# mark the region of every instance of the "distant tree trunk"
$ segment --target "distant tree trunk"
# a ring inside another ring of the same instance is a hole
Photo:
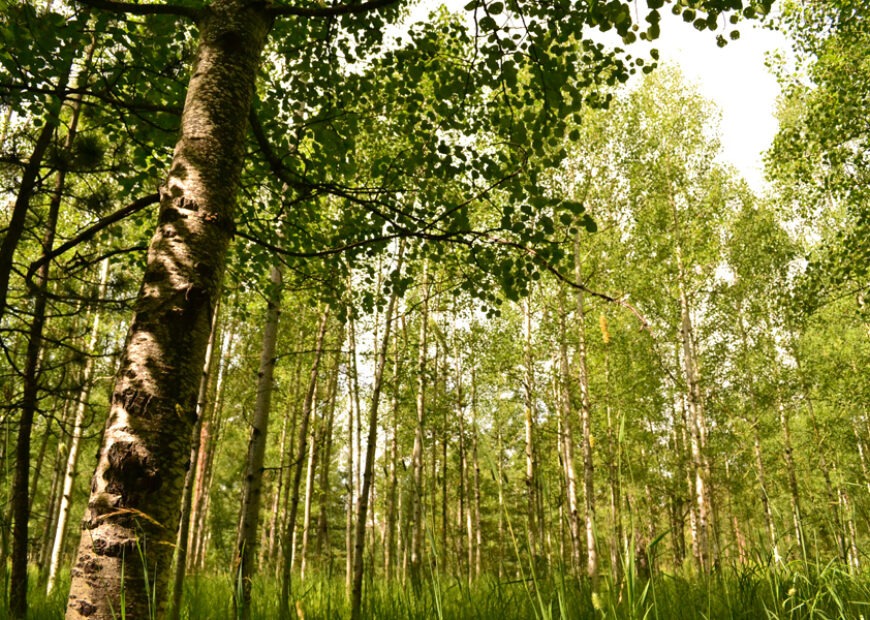
[[[299,434],[299,443],[295,455],[297,462],[291,487],[290,506],[283,542],[283,562],[281,592],[279,602],[279,612],[284,620],[291,618],[290,598],[292,587],[291,576],[293,556],[295,554],[294,539],[299,500],[299,490],[303,468],[303,460],[307,454],[308,428],[316,390],[318,372],[322,355],[324,339],[326,334],[329,314],[330,310],[328,306],[322,311],[315,349],[315,357],[309,374],[307,391],[303,403]]]
[[[600,314],[600,325],[604,349],[604,359],[606,388],[605,401],[605,410],[607,429],[608,465],[607,463],[611,525],[611,532],[609,550],[612,577],[617,583],[621,581],[622,575],[622,566],[619,557],[623,536],[622,524],[620,480],[620,460],[621,444],[612,414],[612,395],[610,389],[610,367],[609,363],[610,337],[605,314]]]
[[[480,468],[478,454],[478,439],[477,400],[475,367],[472,363],[471,374],[471,398],[472,420],[472,461],[474,472],[474,519],[475,543],[474,576],[479,579],[481,573],[481,553],[482,545],[481,510]]]
[[[571,562],[574,570],[579,570],[581,565],[580,548],[580,519],[576,489],[576,480],[574,454],[573,432],[571,422],[572,401],[569,386],[570,372],[567,349],[567,337],[566,320],[563,295],[561,290],[558,297],[559,307],[558,319],[559,339],[559,384],[560,388],[559,401],[560,408],[559,412],[562,428],[562,452],[564,456],[563,466],[566,486],[567,515],[571,544]]]
[[[374,469],[375,452],[377,440],[377,425],[380,397],[383,381],[383,377],[397,296],[395,289],[391,294],[386,312],[383,342],[377,354],[372,395],[369,414],[364,471],[355,533],[354,567],[353,576],[351,608],[351,620],[359,620],[361,611],[363,566],[366,520]],[[404,249],[404,243],[400,242],[397,259],[396,271],[401,272]]]
[[[828,509],[825,514],[830,515],[833,522],[837,549],[840,558],[848,567],[849,563],[849,550],[847,544],[847,533],[842,521],[840,513],[840,498],[831,480],[830,469],[818,425],[813,402],[809,390],[809,386],[806,384],[800,360],[795,351],[799,374],[801,372],[801,386],[807,411],[809,415],[820,469],[822,474],[828,499]]]
[[[205,556],[205,544],[207,525],[207,517],[211,485],[214,473],[213,466],[221,428],[225,380],[237,324],[233,322],[230,327],[223,335],[217,374],[214,386],[214,399],[209,405],[204,417],[200,431],[200,444],[191,510],[191,531],[189,537],[188,571],[195,567],[203,568]]]
[[[525,434],[525,478],[527,501],[528,506],[526,516],[528,541],[530,554],[534,561],[539,554],[536,517],[537,512],[535,467],[534,436],[535,405],[534,400],[534,371],[532,358],[531,325],[531,314],[530,301],[527,297],[523,300],[524,330],[524,355],[525,369],[524,386],[525,406],[524,410]]]
[[[795,467],[794,463],[789,422],[789,416],[786,408],[783,404],[780,396],[777,395],[780,418],[783,444],[784,456],[786,464],[788,486],[790,494],[794,527],[799,549],[803,553],[805,550],[805,542],[803,530],[802,514]]]
[[[67,459],[57,514],[54,539],[51,550],[46,585],[46,590],[49,595],[54,588],[66,537],[67,523],[73,487],[77,472],[79,449],[93,376],[94,361],[100,326],[100,313],[96,309],[93,314],[92,327],[86,350],[88,354],[82,373],[82,386],[77,403],[72,432],[67,454]],[[103,261],[98,297],[105,298],[109,271],[109,263],[107,259]]]
[[[461,360],[457,341],[455,347],[456,369],[457,414],[459,423],[460,476],[460,516],[465,519],[466,553],[466,560],[467,578],[470,586],[473,576],[474,546],[472,512],[470,497],[466,440],[465,435],[464,417],[465,406],[461,380],[462,372]]]
[[[166,184],[162,187],[159,225],[150,245],[144,279],[113,392],[112,403],[84,523],[85,530],[73,572],[67,619],[107,620],[120,611],[123,597],[127,617],[148,618],[153,600],[145,581],[152,585],[160,615],[162,609],[190,445],[197,394],[214,305],[219,292],[235,214],[235,199],[245,152],[245,134],[261,53],[272,22],[265,5],[249,2],[218,0],[209,4],[199,24],[199,43],[181,122],[181,132]],[[145,561],[127,561],[141,552]]]
[[[187,566],[188,542],[190,529],[193,489],[202,437],[201,431],[206,408],[206,403],[215,342],[218,337],[217,333],[220,310],[220,298],[217,299],[212,319],[211,331],[206,351],[196,408],[196,420],[193,430],[193,439],[181,501],[181,512],[176,545],[176,552],[172,567],[172,584],[170,605],[167,614],[168,620],[179,620],[181,609],[181,603]]]
[[[766,530],[770,541],[775,561],[779,561],[780,557],[776,532],[772,516],[764,466],[762,456],[758,427],[759,421],[757,416],[753,416],[751,423],[753,434],[753,441],[756,469],[756,473],[758,478]]]
[[[399,393],[401,382],[401,357],[399,347],[399,338],[395,337],[395,343],[391,401],[392,421],[389,448],[389,462],[387,476],[387,491],[386,524],[384,551],[384,572],[388,580],[392,579],[395,571],[396,545],[395,535],[396,531],[397,512],[396,508],[398,479],[397,474],[398,446]]]
[[[358,481],[354,474],[355,461],[359,465],[354,452],[355,422],[360,416],[360,406],[355,325],[352,316],[348,323],[348,329],[350,348],[351,400],[348,414],[347,445],[348,452],[347,463],[348,470],[345,541],[346,545],[346,566],[345,583],[347,595],[351,594],[353,577],[354,531],[354,516],[356,511],[358,487]]]
[[[308,555],[309,539],[317,459],[322,438],[322,415],[318,417],[316,398],[312,411],[312,418],[307,465],[306,466],[306,475],[305,496],[303,504],[303,514],[300,559],[300,579],[305,580]]]
[[[580,407],[584,477],[584,515],[586,530],[587,574],[591,580],[593,592],[598,590],[598,555],[595,537],[595,509],[594,468],[592,448],[592,425],[587,364],[584,291],[577,287],[575,294],[578,345],[576,355],[581,400]],[[580,251],[580,238],[578,232],[574,241],[574,278],[577,283],[583,282]]]
[[[285,408],[282,418],[282,423],[279,441],[279,450],[277,476],[274,492],[272,496],[272,503],[269,509],[269,524],[264,547],[266,548],[261,550],[261,561],[269,565],[274,557],[275,543],[284,485],[285,451],[287,440],[288,412]]]
[[[506,508],[504,498],[504,494],[503,485],[504,481],[503,460],[504,453],[502,435],[502,429],[500,425],[497,429],[497,468],[498,507],[498,575],[500,580],[504,575],[504,563],[505,559],[504,546],[505,542],[504,519]]]
[[[48,568],[50,563],[54,537],[56,532],[59,504],[61,500],[62,485],[67,463],[70,444],[72,440],[72,434],[67,432],[72,400],[67,399],[64,403],[59,426],[63,433],[58,440],[58,452],[54,460],[52,479],[48,496],[49,504],[46,513],[46,520],[40,539],[38,562],[41,574],[47,575]],[[0,555],[0,563],[5,563],[5,556]],[[0,567],[0,577],[2,573],[4,567]]]
[[[422,509],[423,479],[423,433],[425,418],[425,406],[426,368],[428,341],[428,306],[429,298],[428,263],[424,263],[423,271],[422,302],[420,313],[420,329],[418,346],[416,411],[416,422],[414,443],[412,455],[413,479],[411,538],[410,553],[410,571],[412,581],[416,587],[420,583],[423,536]]]
[[[708,483],[704,459],[705,439],[705,424],[702,397],[694,356],[692,341],[692,326],[687,296],[681,274],[680,279],[681,334],[685,375],[688,387],[689,405],[689,432],[691,451],[691,459],[694,477],[693,484],[696,505],[697,525],[696,529],[699,566],[703,572],[709,572],[711,567],[710,546],[711,542],[710,532],[708,494]],[[677,255],[682,275],[682,264],[678,247]]]
[[[235,582],[241,584],[241,592],[234,591],[236,609],[243,620],[250,619],[251,593],[251,583],[256,555],[265,453],[273,386],[273,380],[281,303],[282,276],[279,268],[272,266],[270,276],[271,291],[268,298],[259,367],[256,398],[246,461],[246,469],[241,507],[241,517],[234,561],[237,578]]]
[[[338,376],[340,372],[341,350],[343,340],[340,336],[336,348],[333,370],[328,388],[327,401],[327,417],[325,427],[325,438],[326,444],[324,448],[320,472],[319,489],[319,507],[317,545],[317,555],[323,558],[324,550],[331,555],[331,547],[329,539],[328,520],[329,492],[329,477],[331,469],[333,442],[334,419],[337,401]]]

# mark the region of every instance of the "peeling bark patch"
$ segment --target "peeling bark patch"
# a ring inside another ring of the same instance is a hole
[[[128,497],[132,495],[144,495],[152,493],[158,490],[162,484],[162,479],[154,459],[149,451],[143,445],[136,443],[119,441],[112,444],[108,450],[107,457],[110,465],[106,470],[103,476],[107,483],[106,492],[116,494],[123,494]]]

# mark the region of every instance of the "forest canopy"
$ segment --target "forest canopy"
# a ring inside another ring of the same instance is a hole
[[[0,3],[0,348],[0,574],[2,609],[12,618],[407,618],[694,617],[856,617],[870,594],[864,549],[870,539],[870,399],[864,374],[870,354],[867,265],[870,6],[863,0],[692,0],[582,1],[472,0],[462,8],[386,0],[332,2],[51,0]],[[656,41],[691,28],[724,48],[752,28],[779,29],[792,48],[768,60],[780,85],[777,134],[765,156],[766,187],[751,188],[724,156],[716,106],[675,65],[660,62]]]

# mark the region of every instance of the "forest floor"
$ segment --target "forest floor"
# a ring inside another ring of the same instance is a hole
[[[653,579],[626,578],[617,586],[604,579],[597,594],[593,594],[588,583],[580,583],[559,573],[538,579],[482,577],[469,586],[465,579],[432,575],[416,589],[380,578],[367,579],[364,618],[391,620],[567,620],[600,618],[658,620],[726,619],[730,620],[854,619],[870,618],[870,573],[850,574],[837,564],[793,562],[775,567],[753,562],[724,568],[709,576],[658,572]],[[187,579],[182,618],[189,620],[231,620],[237,616],[233,607],[233,581],[228,574],[201,574]],[[330,620],[349,617],[343,576],[318,576],[294,583],[294,601],[304,620]],[[31,592],[28,620],[55,620],[63,617],[68,576],[49,598],[41,588]],[[279,583],[260,577],[253,586],[253,620],[277,620]]]

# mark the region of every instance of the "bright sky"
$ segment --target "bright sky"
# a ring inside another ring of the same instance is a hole
[[[733,165],[757,192],[765,189],[761,155],[770,145],[777,129],[777,122],[774,115],[779,88],[775,79],[764,65],[766,52],[780,49],[784,51],[790,46],[780,33],[756,27],[752,21],[739,24],[741,38],[720,49],[716,44],[716,33],[708,31],[700,32],[671,14],[669,10],[662,10],[661,38],[655,42],[662,62],[679,66],[688,80],[698,85],[703,95],[714,102],[722,111],[721,132],[725,161]],[[453,10],[461,11],[467,0],[422,0],[412,8],[409,22],[424,19],[431,10],[443,3]],[[640,54],[643,44],[639,42],[629,48],[634,56]]]
[[[741,173],[753,189],[760,191],[764,186],[761,156],[771,143],[777,129],[777,122],[774,115],[776,102],[780,89],[775,79],[764,64],[766,51],[788,50],[788,42],[781,33],[760,28],[746,22],[739,24],[741,38],[722,48],[717,47],[714,34],[709,31],[700,32],[663,10],[662,35],[656,43],[663,62],[678,65],[689,80],[697,84],[704,95],[716,103],[722,112],[721,132],[725,159]]]

